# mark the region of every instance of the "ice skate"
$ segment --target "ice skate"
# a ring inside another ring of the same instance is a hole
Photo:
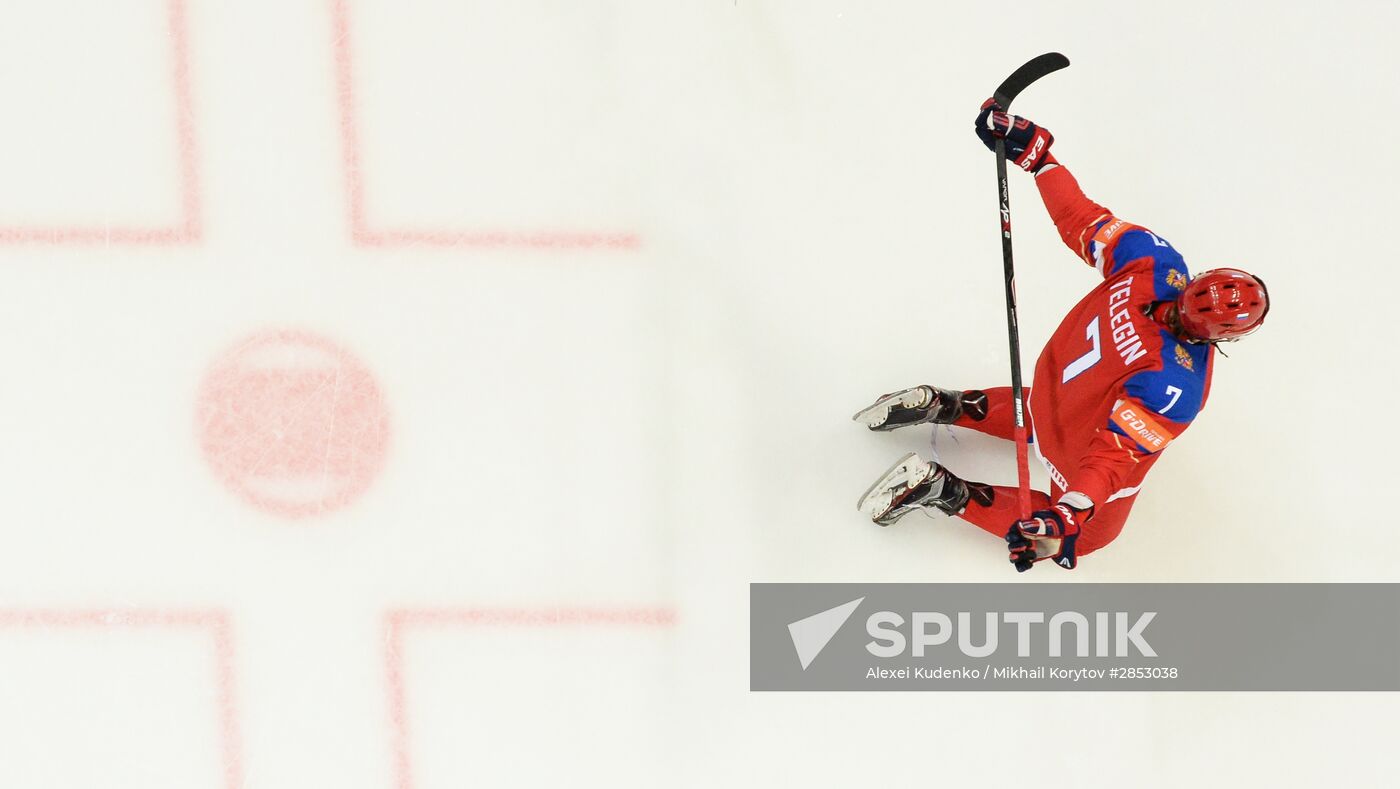
[[[906,514],[920,508],[935,508],[947,514],[957,514],[966,504],[970,496],[969,485],[935,462],[925,462],[915,453],[910,453],[898,461],[869,488],[858,502],[858,508],[880,526],[890,525]]]
[[[979,390],[960,391],[941,389],[926,384],[881,396],[876,402],[855,414],[852,419],[863,424],[873,431],[888,431],[903,427],[927,423],[950,424],[965,414],[976,420],[985,418],[987,411],[987,396]]]

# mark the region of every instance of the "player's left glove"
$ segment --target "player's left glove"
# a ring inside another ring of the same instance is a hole
[[[1054,138],[1050,132],[1025,118],[1005,113],[994,99],[989,99],[983,104],[975,122],[975,131],[987,148],[994,151],[996,139],[1002,137],[1005,141],[1007,157],[1016,165],[1029,172],[1036,173],[1045,165],[1054,159],[1048,154]]]
[[[1092,512],[1076,510],[1064,503],[1054,505],[1051,509],[1034,511],[1030,519],[1015,521],[1006,535],[1010,561],[1019,572],[1026,572],[1040,559],[1052,559],[1057,564],[1067,569],[1074,569],[1077,564],[1075,548],[1083,520]]]

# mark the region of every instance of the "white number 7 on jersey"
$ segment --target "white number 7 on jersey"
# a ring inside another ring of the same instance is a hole
[[[1159,414],[1164,414],[1176,404],[1182,393],[1182,389],[1178,387],[1170,385],[1166,387],[1166,393],[1172,397],[1167,405],[1158,411]]]
[[[1071,362],[1063,371],[1062,383],[1067,383],[1097,363],[1101,358],[1099,317],[1097,315],[1086,328],[1086,339],[1090,340],[1092,347],[1087,353]]]

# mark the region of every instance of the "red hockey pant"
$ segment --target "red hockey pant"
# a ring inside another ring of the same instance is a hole
[[[1015,487],[993,486],[995,493],[991,506],[984,506],[971,500],[959,517],[998,537],[1004,539],[1011,526],[1020,516],[1018,509],[1018,491]],[[1076,554],[1081,557],[1111,542],[1121,531],[1136,496],[1131,496],[1096,506],[1094,514],[1085,527],[1077,544]],[[988,413],[985,419],[976,422],[964,415],[953,424],[1009,441],[1014,439],[1015,418],[1014,401],[1010,387],[997,387],[983,390],[988,398]],[[1031,490],[1032,510],[1047,509],[1052,503],[1052,497],[1043,491]],[[1027,430],[1031,428],[1029,408],[1026,410]],[[1065,492],[1056,487],[1054,491],[1056,499]],[[1025,388],[1025,399],[1029,401],[1031,389]]]

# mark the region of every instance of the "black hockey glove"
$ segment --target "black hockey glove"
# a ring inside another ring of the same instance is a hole
[[[1081,525],[1081,518],[1087,518],[1091,511],[1078,511],[1065,504],[1056,504],[1051,509],[1034,511],[1031,518],[1014,522],[1006,536],[1009,552],[1009,559],[1018,572],[1024,572],[1030,569],[1037,560],[1050,559],[1065,569],[1074,569],[1077,564],[1075,548]],[[1058,548],[1050,552],[1053,545],[1050,540],[1058,540]]]
[[[993,98],[983,103],[975,122],[975,132],[989,150],[994,151],[996,139],[1002,137],[1005,141],[1007,158],[1017,166],[1031,173],[1036,173],[1046,164],[1053,160],[1049,153],[1054,138],[1050,132],[1025,118],[1006,114]]]

